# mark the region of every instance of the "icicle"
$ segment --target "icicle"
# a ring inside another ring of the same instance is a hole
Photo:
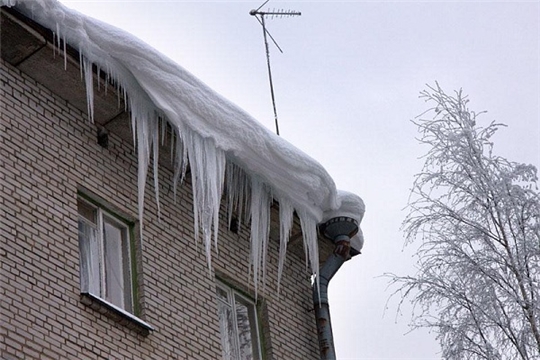
[[[63,38],[63,45],[64,61],[64,70],[67,71],[67,57],[66,44],[65,35]]]
[[[159,118],[154,119],[156,120],[150,122],[150,136],[152,140],[153,154],[153,173],[155,193],[155,197],[157,208],[158,216],[158,220],[161,221],[161,212],[159,196],[159,174],[158,169],[159,165],[158,160],[159,162]]]
[[[119,109],[121,106],[121,96],[120,87],[118,83],[119,82],[116,82],[116,86],[117,100],[117,108]]]
[[[84,76],[84,67],[82,51],[79,47],[79,61],[80,75],[81,81],[83,80]],[[54,46],[53,47],[54,49]]]
[[[137,102],[133,101],[130,105],[131,111],[131,120],[136,130],[137,151],[138,157],[138,207],[141,244],[143,244],[144,202],[145,187],[146,183],[149,162],[150,150],[150,114],[153,113],[153,109],[145,108],[144,102]]]
[[[173,159],[174,157],[173,191],[174,199],[176,203],[177,195],[177,188],[179,183],[183,183],[187,169],[187,148],[184,144],[181,138],[181,133],[179,129],[175,127],[175,144],[174,149],[175,153]]]
[[[251,218],[251,201],[250,197],[252,192],[251,187],[251,181],[246,180],[244,183],[244,190],[240,193],[240,197],[239,202],[243,208],[244,214],[244,223],[248,224]],[[249,177],[248,180],[250,180]]]
[[[216,250],[218,249],[219,221],[220,204],[222,196],[224,180],[225,168],[226,161],[224,152],[216,147],[214,143],[210,146],[212,146],[216,153],[216,156],[212,159],[215,159],[215,163],[211,165],[215,166],[216,178],[212,178],[215,182],[212,186],[210,190],[213,194],[213,207],[214,213],[213,215],[214,243]]]
[[[161,146],[164,146],[166,137],[167,121],[161,117],[160,116],[159,122],[161,133]]]
[[[131,122],[131,128],[133,144],[134,149],[136,149],[137,143],[137,139],[136,141],[137,136],[137,132],[136,123],[133,119],[134,119],[133,111],[132,109],[130,110],[132,121]]]
[[[175,154],[175,142],[176,134],[173,130],[171,124],[171,128],[170,145],[170,154],[171,164],[173,167],[175,162],[174,158]]]
[[[225,156],[224,152],[216,147],[213,139],[204,139],[200,135],[193,131],[189,130],[184,138],[184,144],[188,149],[188,157],[191,168],[194,212],[194,217],[195,239],[199,239],[199,230],[201,230],[205,248],[209,270],[211,266],[211,250],[212,226],[214,231],[214,243],[217,245],[219,222],[219,212],[224,180],[225,166]]]
[[[241,226],[244,208],[245,206],[244,201],[249,197],[247,196],[249,189],[249,180],[247,175],[240,167],[229,161],[227,163],[226,178],[227,196],[228,222],[230,225],[234,213],[236,212],[237,218],[239,222],[239,230]]]
[[[235,182],[235,178],[236,166],[232,163],[229,160],[226,165],[226,181],[227,203],[227,223],[229,227],[232,222],[234,209],[236,211],[236,201],[238,194],[238,189]]]
[[[58,48],[57,47],[58,54],[60,54],[61,48],[61,41],[60,26],[58,22],[56,24],[56,35],[57,39],[56,40]],[[54,44],[53,45],[54,47]]]
[[[125,87],[122,87],[123,98],[124,102],[124,111],[128,111],[128,101],[127,89],[126,91]]]
[[[193,200],[194,214],[194,236],[197,241],[199,238],[199,216],[204,210],[203,202],[205,193],[200,183],[201,174],[197,172],[202,171],[201,167],[204,168],[203,159],[203,150],[197,142],[198,148],[193,142],[195,141],[190,141],[190,137],[195,137],[191,131],[185,139],[186,144],[189,148],[188,155],[191,166]]]
[[[91,122],[94,123],[94,96],[93,81],[92,64],[87,58],[83,58],[83,65],[86,88],[87,105],[88,115]]]
[[[56,58],[56,34],[53,30],[52,34],[52,38],[53,44],[52,43],[53,54],[53,58]]]
[[[281,280],[284,264],[286,257],[287,246],[289,239],[293,223],[293,218],[294,210],[292,205],[288,199],[283,196],[279,201],[280,234],[280,243],[278,263],[278,276],[277,283],[278,293],[280,292],[280,288]]]
[[[101,78],[101,69],[99,65],[97,65],[97,85],[98,91],[100,90]]]
[[[319,288],[319,257],[318,248],[317,225],[317,221],[310,215],[306,211],[298,210],[297,211],[300,220],[303,236],[303,241],[306,258],[306,266],[310,265],[311,274],[315,276],[315,280],[317,283],[317,288]]]
[[[251,189],[251,185],[250,180],[246,173],[242,169],[238,168],[239,175],[237,208],[239,224],[239,232],[242,228],[242,224],[249,222],[250,212],[250,204],[248,204]],[[242,222],[242,217],[245,219]]]
[[[270,212],[271,198],[269,190],[267,186],[254,176],[252,176],[251,180],[251,258],[250,258],[255,294],[257,297],[258,286],[262,279],[263,287],[266,281],[266,265],[267,249],[269,237],[270,223]]]

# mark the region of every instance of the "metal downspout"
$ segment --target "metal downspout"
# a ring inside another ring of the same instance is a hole
[[[312,296],[314,305],[321,360],[335,360],[336,357],[330,315],[328,297],[328,286],[330,281],[346,260],[350,259],[350,240],[358,231],[358,226],[355,220],[348,218],[334,218],[321,226],[321,232],[335,243],[335,247],[334,251],[327,259],[319,272],[319,280],[314,282]]]

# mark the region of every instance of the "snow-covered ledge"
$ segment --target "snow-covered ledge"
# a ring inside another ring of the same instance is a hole
[[[81,293],[81,303],[93,309],[127,327],[147,337],[151,332],[156,330],[152,326],[134,315],[110,303],[103,299],[88,292]]]
[[[302,227],[306,252],[313,274],[319,274],[317,224],[337,216],[347,216],[361,222],[364,211],[364,203],[357,195],[337,190],[333,180],[319,163],[270,131],[241,109],[219,95],[183,68],[135,37],[117,28],[86,16],[67,8],[55,0],[0,0],[0,5],[13,6],[18,11],[54,32],[60,53],[65,43],[79,50],[87,91],[89,118],[93,118],[93,81],[92,64],[104,70],[127,95],[127,102],[131,113],[134,141],[137,145],[139,168],[139,216],[142,221],[144,213],[144,194],[148,168],[151,162],[157,167],[161,119],[166,119],[174,128],[176,161],[174,183],[179,184],[186,173],[186,164],[190,163],[194,197],[195,239],[202,237],[206,247],[209,266],[212,240],[218,241],[217,227],[218,215],[223,190],[226,186],[231,211],[241,206],[242,199],[250,198],[251,245],[254,285],[258,284],[263,273],[269,229],[270,205],[273,198],[280,203],[281,242],[283,249],[288,241],[294,210],[298,214]],[[363,243],[361,232],[351,240],[352,248],[359,252]],[[283,250],[280,256],[280,274],[285,254]]]

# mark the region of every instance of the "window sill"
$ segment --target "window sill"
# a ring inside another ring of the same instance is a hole
[[[96,296],[89,293],[81,293],[81,302],[93,309],[113,319],[119,323],[131,329],[144,336],[148,336],[150,332],[155,330],[152,326],[142,320],[120,308]]]

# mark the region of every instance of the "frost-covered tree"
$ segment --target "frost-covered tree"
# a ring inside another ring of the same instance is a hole
[[[448,96],[437,84],[420,94],[433,107],[413,121],[420,131],[420,143],[429,146],[422,172],[416,176],[409,205],[409,213],[404,222],[407,245],[415,241],[419,247],[417,254],[417,273],[413,276],[390,276],[402,301],[410,300],[414,306],[413,327],[425,327],[435,330],[445,359],[540,359],[540,198],[537,186],[537,172],[534,166],[515,163],[493,154],[492,136],[503,124],[492,123],[484,127],[477,124],[477,114],[467,108],[468,99],[460,91]]]

